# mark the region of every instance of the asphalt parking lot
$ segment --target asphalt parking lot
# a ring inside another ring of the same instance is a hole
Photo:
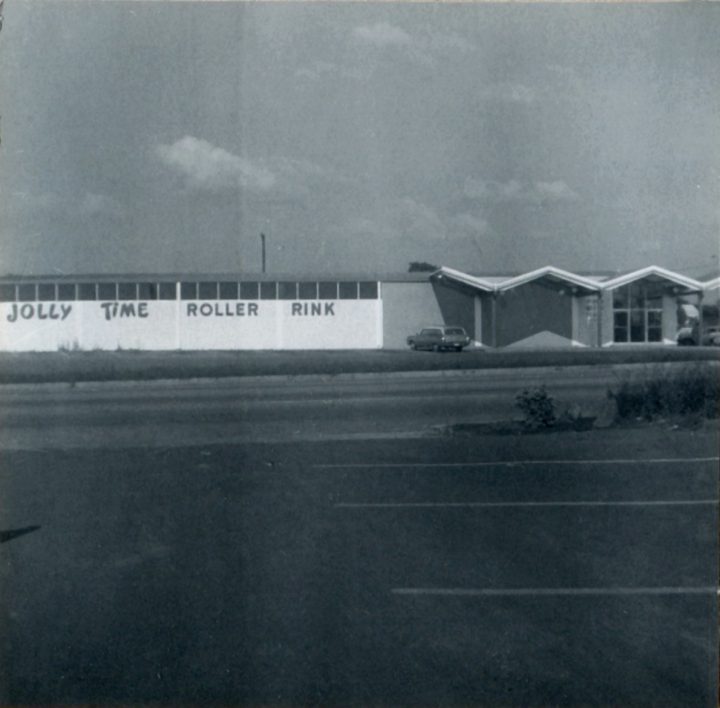
[[[512,437],[488,436],[472,439],[384,440],[110,450],[5,451],[0,458],[3,529],[40,526],[1,545],[3,704],[322,705],[454,706],[479,705],[715,705],[717,693],[717,449],[714,434],[643,429]]]

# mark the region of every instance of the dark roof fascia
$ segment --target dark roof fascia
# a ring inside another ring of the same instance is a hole
[[[326,281],[414,282],[429,282],[429,273],[370,274],[366,273],[327,273],[304,275],[273,273],[260,274],[256,273],[146,273],[129,274],[107,273],[97,274],[46,274],[42,275],[16,274],[0,275],[0,282],[25,283],[46,282],[173,282],[190,281],[194,282],[207,281],[215,282],[230,281],[260,282],[275,281],[307,282]]]

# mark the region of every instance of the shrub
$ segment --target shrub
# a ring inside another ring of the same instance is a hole
[[[697,366],[683,370],[678,373],[667,369],[657,368],[646,373],[644,379],[623,381],[617,388],[608,390],[608,395],[615,403],[617,420],[641,418],[650,421],[661,417],[694,416],[700,415],[710,418],[717,417],[720,412],[720,381],[717,370],[712,367]]]
[[[516,404],[522,412],[524,416],[523,425],[530,429],[538,429],[552,427],[556,421],[555,408],[554,399],[548,394],[544,385],[531,389],[525,389],[516,395]]]

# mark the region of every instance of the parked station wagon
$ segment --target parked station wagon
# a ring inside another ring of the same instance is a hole
[[[419,333],[407,337],[407,343],[412,350],[427,349],[435,351],[440,351],[444,349],[452,349],[460,351],[471,342],[470,338],[462,327],[452,326],[434,326],[423,328]]]

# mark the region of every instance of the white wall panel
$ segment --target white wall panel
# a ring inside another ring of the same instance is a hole
[[[80,323],[79,302],[31,302],[19,303],[0,303],[0,351],[56,351],[62,348],[72,349],[79,347],[80,333]]]
[[[178,340],[180,349],[192,350],[277,349],[277,301],[263,301],[210,300],[206,301],[178,301]]]
[[[379,348],[382,344],[378,337],[378,323],[381,319],[381,300],[336,300],[325,301],[276,302],[280,309],[280,319],[282,323],[280,348],[291,349],[352,349]]]
[[[177,348],[176,337],[176,301],[123,301],[121,302],[86,302],[76,303],[80,312],[80,328],[79,339],[82,349],[88,350],[99,349],[106,350],[127,349],[150,350],[167,350]]]

